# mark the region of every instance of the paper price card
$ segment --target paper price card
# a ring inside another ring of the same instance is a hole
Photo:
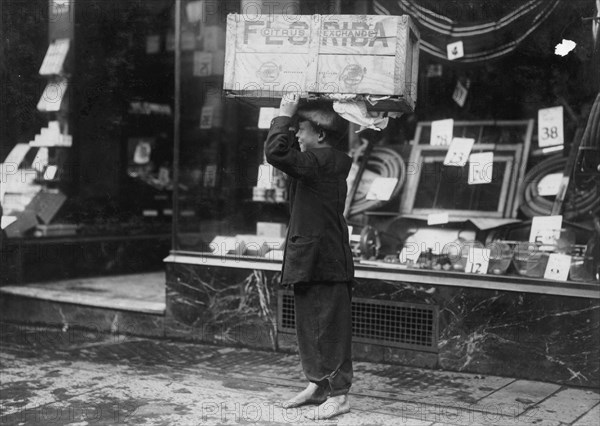
[[[461,107],[463,107],[466,101],[466,98],[468,94],[468,89],[459,81],[458,81],[452,96],[453,100]]]
[[[432,225],[445,224],[449,222],[449,216],[447,212],[443,213],[433,213],[428,215],[427,219],[427,223],[428,225]]]
[[[261,129],[269,129],[271,124],[272,120],[279,115],[279,109],[270,107],[261,107],[259,111],[258,128]]]
[[[537,185],[538,194],[541,196],[556,196],[559,192],[563,178],[563,173],[562,172],[556,173],[549,174],[545,176],[541,179]]]
[[[561,106],[538,110],[538,144],[540,148],[564,144],[563,112],[563,107]]]
[[[211,52],[195,51],[193,59],[193,75],[198,77],[209,76],[212,74],[212,66],[213,56]]]
[[[448,149],[447,154],[443,163],[446,166],[451,166],[464,167],[468,159],[475,140],[471,138],[453,138]]]
[[[532,221],[529,239],[529,242],[534,242],[546,245],[555,245],[557,240],[560,236],[562,225],[562,215],[557,215],[555,216],[542,216],[534,217]]]
[[[431,128],[430,144],[436,146],[444,146],[449,145],[452,139],[453,131],[453,127],[454,119],[447,119],[443,120],[432,121]]]
[[[493,172],[493,152],[486,152],[480,153],[471,154],[469,158],[469,168],[468,185],[491,183]]]
[[[0,229],[4,229],[17,220],[17,217],[15,216],[2,216],[1,219],[0,225]]]
[[[465,272],[472,273],[482,274],[486,274],[488,269],[489,262],[490,256],[490,249],[480,248],[474,247],[470,247],[467,262],[465,268]]]
[[[49,47],[44,58],[41,66],[39,72],[40,75],[45,75],[60,74],[63,69],[63,65],[70,47],[70,39],[56,39]]]
[[[553,253],[549,255],[547,266],[545,270],[544,278],[549,279],[555,280],[566,281],[567,280],[571,264],[571,256],[557,253]]]
[[[211,129],[213,126],[213,107],[211,106],[204,106],[206,107],[202,107],[200,121],[200,129]]]
[[[388,201],[390,198],[398,182],[398,178],[383,178],[379,177],[374,179],[366,196],[366,200],[379,200]]]
[[[461,41],[456,41],[458,42],[451,43],[447,45],[447,56],[449,60],[452,60],[460,58],[464,56],[464,49],[463,42]]]
[[[146,164],[150,161],[152,148],[150,143],[147,141],[139,141],[136,146],[134,152],[133,163],[142,165]]]

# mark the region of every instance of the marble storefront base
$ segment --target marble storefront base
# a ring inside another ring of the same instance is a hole
[[[432,368],[488,375],[506,376],[580,386],[599,387],[600,381],[600,300],[594,299],[492,290],[411,283],[396,281],[360,279],[354,287],[354,297],[435,306],[439,315],[437,319],[437,353],[362,343],[354,343],[354,357],[358,360]],[[228,267],[167,263],[167,304],[165,322],[165,334],[172,337],[285,351],[295,351],[295,340],[293,334],[277,332],[278,273]]]

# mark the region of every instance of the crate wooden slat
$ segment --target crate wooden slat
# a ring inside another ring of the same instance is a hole
[[[277,106],[283,93],[296,92],[308,98],[328,97],[335,94],[389,96],[389,99],[370,108],[381,110],[414,111],[416,99],[416,83],[418,75],[419,34],[409,16],[350,15],[265,15],[260,20],[231,13],[228,17],[224,79],[224,90],[229,96],[241,97],[258,106]]]

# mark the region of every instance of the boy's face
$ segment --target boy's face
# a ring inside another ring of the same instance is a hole
[[[322,138],[320,132],[313,127],[310,122],[306,121],[299,121],[299,127],[296,133],[296,137],[298,140],[301,152],[304,152],[309,149],[317,148],[319,147],[319,143]]]

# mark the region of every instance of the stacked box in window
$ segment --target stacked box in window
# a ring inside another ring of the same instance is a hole
[[[261,18],[231,13],[228,17],[224,79],[224,90],[230,95],[243,97],[260,105],[275,105],[284,92],[298,92],[307,97],[329,97],[340,94],[391,96],[384,109],[410,112],[414,110],[416,99],[416,87],[418,75],[419,33],[409,16],[348,15],[266,15]]]

